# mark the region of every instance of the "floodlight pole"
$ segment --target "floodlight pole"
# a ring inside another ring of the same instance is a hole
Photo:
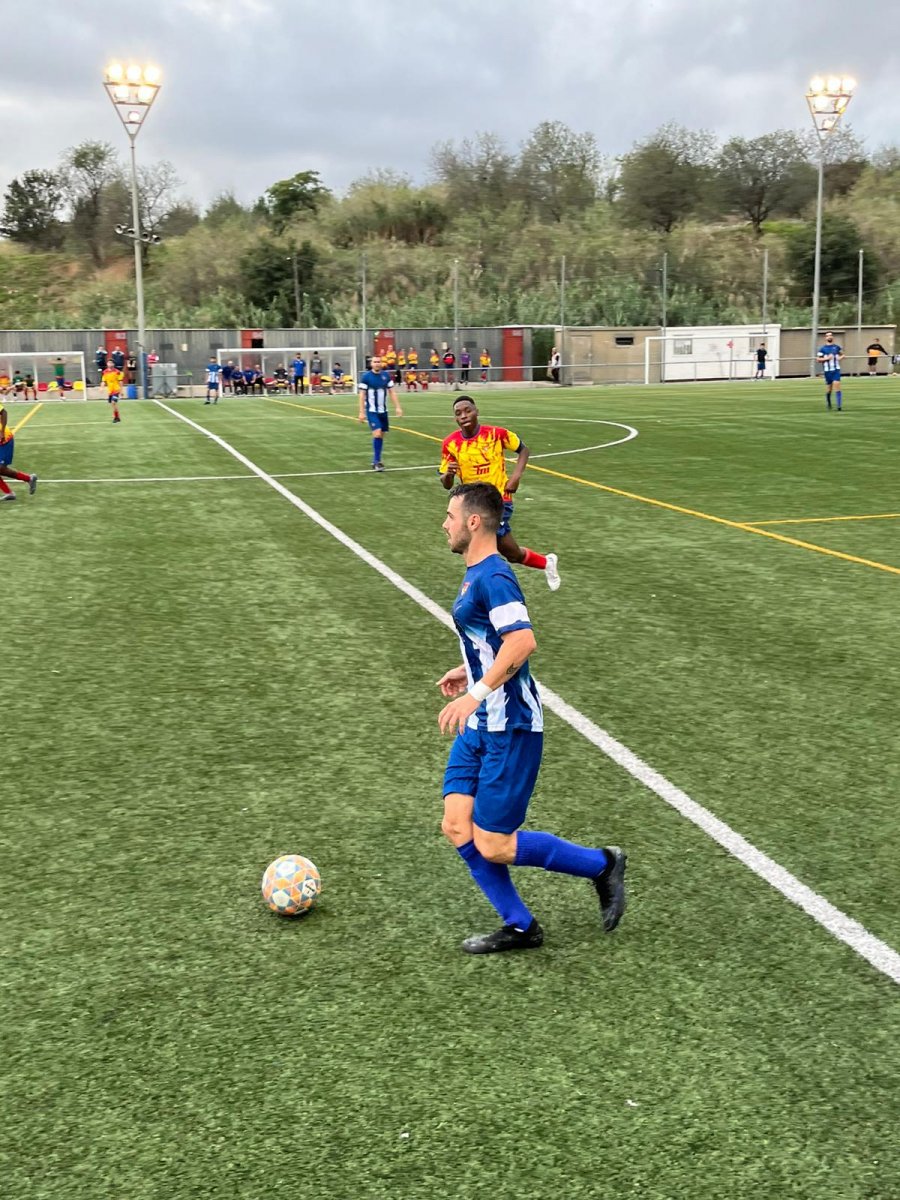
[[[860,248],[859,253],[858,276],[858,296],[857,319],[857,329],[858,341],[857,352],[859,352],[861,345],[861,339],[863,304],[864,276],[864,249]]]
[[[819,144],[814,267],[812,324],[810,346],[810,376],[815,377],[818,348],[821,275],[821,256],[824,186],[824,170],[826,141],[836,130],[855,90],[856,81],[849,77],[830,76],[826,78],[818,76],[812,80],[806,95],[806,99]]]
[[[143,281],[142,246],[140,226],[140,219],[135,144],[136,134],[129,133],[131,154],[131,181],[134,236],[135,275],[138,331],[138,353],[140,388],[140,396],[146,399],[149,394],[147,375],[145,346],[146,338]]]
[[[810,377],[815,377],[817,360],[821,273],[821,255],[824,179],[824,145],[820,137],[819,151],[814,262],[813,300],[810,354]]]
[[[560,266],[560,283],[559,287],[560,293],[560,341],[558,349],[561,369],[560,376],[561,380],[571,382],[571,379],[566,380],[566,328],[565,324],[566,318],[566,256],[562,254]]]
[[[768,306],[767,302],[768,296],[768,278],[769,256],[768,247],[763,250],[763,276],[762,299],[762,318],[763,334],[767,333],[767,326]]]
[[[129,138],[130,144],[131,180],[133,227],[129,233],[134,242],[140,390],[143,398],[147,398],[149,391],[147,384],[146,338],[143,279],[142,244],[151,240],[149,233],[145,237],[141,231],[135,144],[137,136],[160,88],[160,72],[154,67],[141,67],[135,64],[126,67],[118,62],[107,67],[104,86]]]
[[[301,328],[301,309],[300,294],[298,270],[296,249],[292,249],[291,257],[293,278],[293,282],[295,306],[295,319],[298,330]]]
[[[459,259],[455,258],[453,265],[453,300],[454,322],[454,353],[458,362],[460,356],[459,335]],[[454,372],[456,375],[454,382],[454,390],[458,390],[460,386],[459,381],[459,375]]]

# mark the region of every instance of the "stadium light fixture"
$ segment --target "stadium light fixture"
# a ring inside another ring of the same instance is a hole
[[[104,87],[129,137],[131,153],[131,179],[133,222],[127,234],[134,241],[138,337],[138,358],[140,370],[141,395],[148,396],[146,368],[146,340],[142,265],[142,244],[158,244],[159,238],[155,235],[141,230],[136,168],[135,145],[136,138],[161,88],[161,73],[158,67],[131,62],[124,64],[119,61],[112,61],[105,70]]]
[[[821,275],[821,256],[824,179],[824,165],[827,139],[836,131],[856,89],[856,80],[850,75],[831,74],[826,76],[818,75],[812,78],[806,96],[807,103],[819,143],[813,294],[813,304],[810,358],[810,375],[815,376],[817,353]]]

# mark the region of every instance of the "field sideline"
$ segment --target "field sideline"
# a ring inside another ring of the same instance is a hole
[[[11,1196],[258,1196],[300,1177],[327,1196],[518,1196],[524,1191],[664,1197],[892,1197],[900,1192],[895,1084],[900,911],[897,896],[897,582],[900,554],[894,444],[900,386],[850,379],[844,414],[826,413],[818,385],[794,383],[484,395],[482,418],[516,428],[535,454],[516,506],[519,541],[559,553],[564,588],[551,595],[536,572],[520,572],[538,635],[537,674],[552,697],[546,761],[530,823],[583,840],[625,844],[633,863],[631,907],[618,933],[602,938],[585,888],[530,871],[516,877],[549,932],[545,950],[526,959],[467,961],[456,944],[493,918],[438,832],[442,745],[433,682],[458,656],[441,619],[461,575],[440,530],[445,499],[434,477],[436,442],[452,428],[449,394],[408,397],[386,445],[387,474],[373,477],[352,397],[127,403],[115,429],[101,404],[11,406],[19,468],[39,472],[39,492],[0,509],[10,591],[6,611],[15,686],[8,696],[3,855],[5,1088],[18,1099],[3,1167]],[[270,916],[255,895],[265,862],[288,849],[310,854],[326,880],[320,911],[295,925]],[[741,861],[659,798],[664,783],[828,908],[833,936]],[[658,772],[652,779],[606,757],[615,742]],[[396,590],[398,578],[432,606],[430,617]],[[604,756],[584,742],[584,728],[609,733]],[[351,554],[312,513],[370,555]],[[236,457],[179,416],[230,444]]]

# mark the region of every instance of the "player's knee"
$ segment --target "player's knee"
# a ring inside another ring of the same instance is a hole
[[[476,848],[483,857],[493,863],[510,863],[515,859],[513,835],[488,833],[475,827],[474,832],[474,839]]]
[[[445,814],[442,820],[441,826],[441,830],[444,836],[456,846],[467,839],[468,830],[464,822],[452,814]]]

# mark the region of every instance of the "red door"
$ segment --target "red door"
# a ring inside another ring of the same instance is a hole
[[[520,327],[510,327],[502,329],[502,351],[501,378],[504,382],[515,381],[524,381],[524,330]]]
[[[245,329],[241,331],[241,349],[259,349],[264,347],[264,331],[259,329]]]
[[[376,330],[373,337],[374,345],[374,356],[379,356],[383,357],[389,350],[396,351],[395,331],[387,330]]]
[[[119,331],[105,330],[104,335],[105,347],[109,356],[114,350],[120,349],[127,358],[128,352],[128,340],[126,331]]]

